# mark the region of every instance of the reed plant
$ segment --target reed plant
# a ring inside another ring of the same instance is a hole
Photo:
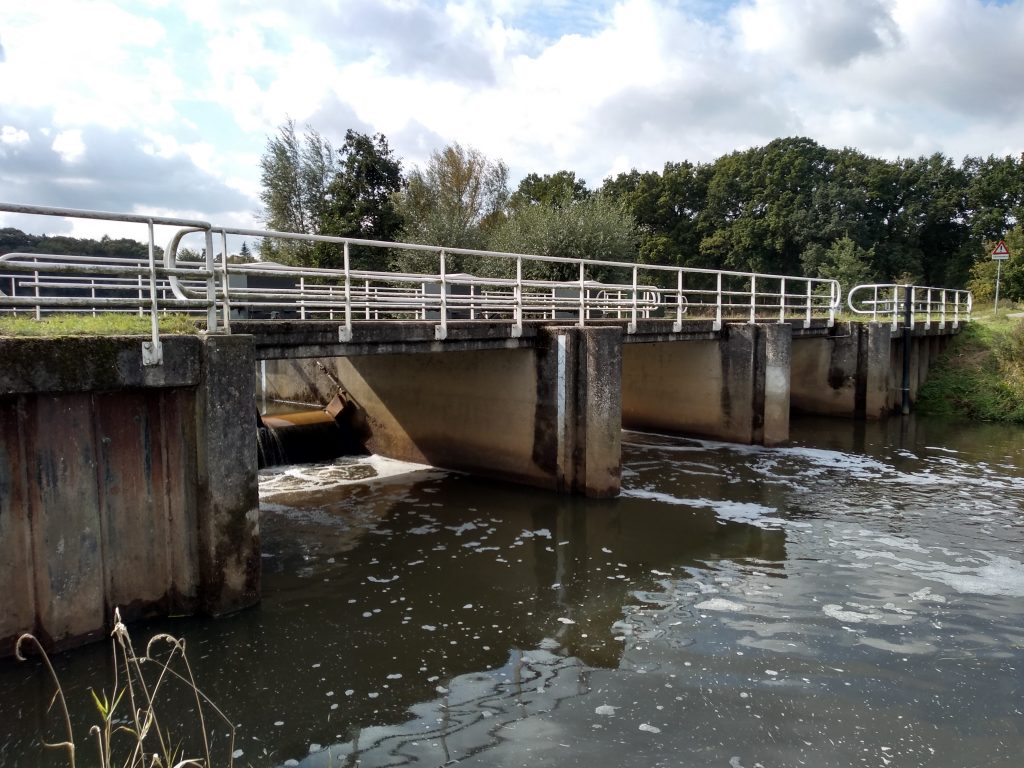
[[[162,633],[150,639],[142,656],[136,654],[128,631],[115,608],[111,643],[113,656],[113,678],[110,692],[90,690],[99,721],[88,729],[88,735],[95,748],[100,768],[211,768],[215,765],[233,766],[235,733],[231,720],[198,688],[187,658],[184,640]],[[69,768],[76,768],[80,756],[63,687],[43,646],[33,634],[20,635],[16,645],[16,658],[26,660],[26,651],[38,654],[55,689],[47,711],[56,707],[62,721],[64,740],[56,742],[43,742],[43,747],[63,751]],[[185,756],[182,736],[161,724],[158,704],[165,703],[164,692],[171,680],[181,682],[195,702],[195,729],[201,734],[199,756]],[[208,733],[207,711],[212,712],[228,729],[227,756],[215,763]]]

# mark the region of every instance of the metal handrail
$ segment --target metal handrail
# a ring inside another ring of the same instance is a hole
[[[147,362],[158,362],[161,354],[156,315],[171,310],[206,313],[208,331],[229,330],[232,317],[259,312],[287,312],[303,318],[340,319],[339,341],[352,340],[353,323],[359,320],[434,320],[436,339],[446,338],[449,320],[508,320],[512,337],[521,336],[525,320],[546,318],[572,320],[581,327],[600,318],[625,320],[627,333],[636,333],[639,319],[672,319],[674,332],[682,329],[683,316],[711,319],[716,330],[726,321],[811,323],[820,318],[833,325],[842,298],[837,280],[447,247],[222,226],[196,220],[0,203],[0,211],[145,224],[148,258],[134,259],[15,253],[0,257],[0,309],[32,308],[38,317],[42,311],[106,309],[147,313],[152,317],[152,340],[147,343]],[[228,235],[335,245],[341,250],[343,266],[337,269],[228,263]],[[397,251],[420,253],[435,258],[436,268],[413,273],[351,268],[352,247],[384,255]],[[178,261],[178,248],[185,237],[196,232],[205,239],[205,261]],[[561,280],[526,276],[533,263],[555,264],[575,277]],[[155,258],[155,227],[173,227],[162,260]],[[481,257],[474,275],[452,271],[453,258]],[[260,289],[250,284],[256,278],[277,280],[278,285]],[[10,296],[2,291],[9,280]],[[214,253],[215,235],[221,249]]]
[[[952,328],[958,328],[961,320],[969,322],[973,305],[973,294],[967,290],[921,286],[906,284],[863,284],[852,287],[847,295],[847,305],[850,311],[859,315],[870,315],[873,321],[889,318],[893,330],[899,329],[899,322],[909,316],[911,320],[922,318],[925,329],[929,329],[933,321],[937,321],[937,328],[944,329],[950,313]]]

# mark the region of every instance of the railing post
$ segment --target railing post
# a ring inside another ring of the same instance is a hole
[[[208,228],[204,230],[206,249],[206,296],[208,304],[207,311],[207,331],[211,333],[216,332],[218,328],[216,297],[216,273],[213,260],[213,245],[212,230]]]
[[[893,331],[898,330],[899,326],[900,310],[900,304],[899,299],[900,289],[905,286],[892,285],[889,289],[891,291],[892,299],[892,318],[891,327]]]
[[[447,291],[446,268],[446,255],[444,250],[439,251],[440,301],[440,324],[435,327],[435,340],[443,340],[447,338]]]
[[[584,327],[585,323],[585,310],[586,306],[585,285],[585,263],[580,260],[579,267],[579,316],[578,327]]]
[[[300,276],[299,285],[299,298],[300,320],[306,320],[305,303],[305,278]]]
[[[476,320],[476,297],[475,284],[470,284],[470,320]]]
[[[522,257],[517,255],[516,262],[516,282],[514,288],[514,322],[512,330],[512,338],[520,338],[523,330],[523,305],[522,282]]]
[[[752,274],[750,278],[750,309],[749,324],[756,324],[756,277]]]
[[[785,323],[786,296],[786,279],[781,277],[780,286],[780,304],[779,323]]]
[[[941,330],[945,328],[946,322],[946,301],[947,289],[943,288],[941,291],[940,316],[939,329]]]
[[[95,303],[96,295],[95,279],[91,277],[90,282],[90,294],[91,298]],[[91,316],[96,317],[97,315],[97,311],[94,303],[91,312]]]
[[[39,303],[40,295],[39,282],[40,278],[38,269],[33,272],[33,281],[35,285],[34,290],[34,294],[36,299],[35,312],[35,318],[37,321],[41,320],[41,308]],[[34,263],[38,263],[38,259],[34,259]]]
[[[635,264],[632,269],[632,295],[631,318],[626,331],[630,334],[635,334],[637,329],[638,292],[638,268]]]
[[[350,257],[349,242],[344,242],[343,248],[344,292],[344,325],[339,328],[339,342],[344,343],[352,341],[352,292],[350,266]]]
[[[222,270],[223,322],[226,333],[230,333],[230,316],[231,306],[229,280],[228,265],[228,254],[227,237],[226,233],[222,228],[221,233],[222,255]]]
[[[162,344],[159,337],[158,305],[156,269],[154,241],[154,226],[152,220],[148,220],[148,254],[150,302],[151,340],[142,344],[142,360],[144,366],[161,366],[163,361]],[[214,311],[213,315],[215,323],[216,315]]]
[[[677,302],[676,321],[673,326],[673,332],[681,332],[682,328],[683,302],[683,272],[680,268],[677,272]]]
[[[145,312],[144,308],[143,279],[141,274],[136,276],[138,299],[139,301],[138,316],[143,317]]]
[[[716,315],[713,327],[714,330],[721,330],[723,322],[723,309],[722,305],[723,301],[723,288],[722,284],[723,280],[723,276],[721,272],[717,272],[717,287],[716,310]]]
[[[813,283],[809,278],[806,282],[806,293],[805,312],[804,327],[808,329],[811,325],[812,319],[813,295]],[[834,289],[834,284],[830,284],[830,319],[835,310],[836,299],[833,295]]]
[[[912,345],[913,311],[914,288],[908,285],[904,287],[904,317],[903,340],[902,391],[902,413],[905,415],[910,413],[910,361]]]

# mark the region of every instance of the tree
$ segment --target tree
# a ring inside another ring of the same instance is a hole
[[[489,229],[502,219],[509,199],[508,170],[503,162],[490,160],[478,150],[455,143],[433,153],[424,169],[415,168],[409,175],[405,189],[397,198],[397,208],[404,221],[401,239],[409,242],[467,248],[481,248],[485,246]],[[399,253],[396,264],[405,271],[424,269],[437,262],[434,257],[425,258],[412,252]],[[449,261],[449,271],[458,271],[473,262],[453,256]]]
[[[395,157],[384,135],[379,133],[371,136],[349,129],[339,153],[338,170],[328,188],[329,198],[323,230],[334,235],[376,240],[394,240],[401,230],[403,221],[393,198],[401,190],[403,180],[400,160]],[[349,254],[352,268],[383,269],[385,265],[380,258],[380,249],[352,248]],[[337,247],[318,255],[325,256],[318,266],[341,266],[341,255]]]
[[[522,179],[516,191],[511,197],[509,203],[511,208],[517,208],[527,205],[545,205],[553,207],[565,207],[573,203],[585,200],[590,194],[583,179],[577,179],[574,171],[562,170],[552,174],[545,174],[541,176],[532,172]]]
[[[489,246],[492,250],[525,253],[546,256],[632,262],[636,260],[639,232],[631,215],[608,195],[596,194],[567,204],[528,204],[512,208],[507,218],[495,226],[490,233]],[[548,262],[526,261],[524,265],[524,277],[535,279],[569,280],[578,279],[579,271],[575,265]],[[587,279],[605,279],[607,274],[590,272]]]
[[[269,141],[260,162],[262,191],[259,198],[263,204],[262,219],[269,229],[308,234],[322,234],[328,203],[328,190],[337,168],[331,143],[307,125],[305,137],[297,136],[294,121],[289,119]],[[295,264],[308,264],[314,261],[314,246],[310,243],[295,241],[282,241],[265,238],[260,245],[261,258]]]

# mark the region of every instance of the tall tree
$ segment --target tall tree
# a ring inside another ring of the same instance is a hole
[[[632,262],[636,260],[639,232],[632,217],[621,204],[607,195],[598,193],[568,204],[527,204],[511,208],[508,216],[491,230],[488,244],[492,250],[533,254],[545,256]],[[533,279],[571,280],[578,278],[579,272],[575,265],[550,262],[525,261],[524,276]],[[588,279],[604,279],[608,274],[591,272]]]
[[[433,152],[425,168],[411,170],[405,189],[397,198],[398,211],[405,221],[400,239],[416,243],[480,249],[485,245],[489,229],[502,219],[509,199],[507,166],[501,161],[492,161],[478,150],[454,143]],[[400,266],[427,268],[427,261],[434,263],[433,257],[425,261],[411,252],[402,252],[397,260]],[[454,257],[449,261],[449,268],[454,272],[470,262]]]
[[[288,120],[269,141],[260,162],[262,190],[260,196],[263,206],[262,219],[269,229],[308,234],[323,234],[329,187],[337,169],[333,149],[329,141],[310,127],[301,139],[292,120]],[[264,239],[259,249],[263,258],[297,264],[307,264],[313,261],[314,247],[309,243]]]
[[[545,205],[553,207],[565,207],[575,202],[585,200],[590,194],[583,179],[577,179],[574,171],[562,170],[552,174],[539,175],[533,172],[524,177],[510,199],[510,207],[516,208],[528,205]]]
[[[397,209],[394,198],[401,189],[403,180],[401,162],[394,154],[383,134],[368,135],[349,129],[338,153],[337,171],[328,187],[323,232],[330,235],[376,240],[394,240],[401,229],[403,220]],[[350,252],[350,263],[353,268],[382,269],[386,267],[385,252],[379,249],[353,247]],[[327,267],[337,267],[343,264],[342,250],[334,246],[317,248],[317,265]]]

